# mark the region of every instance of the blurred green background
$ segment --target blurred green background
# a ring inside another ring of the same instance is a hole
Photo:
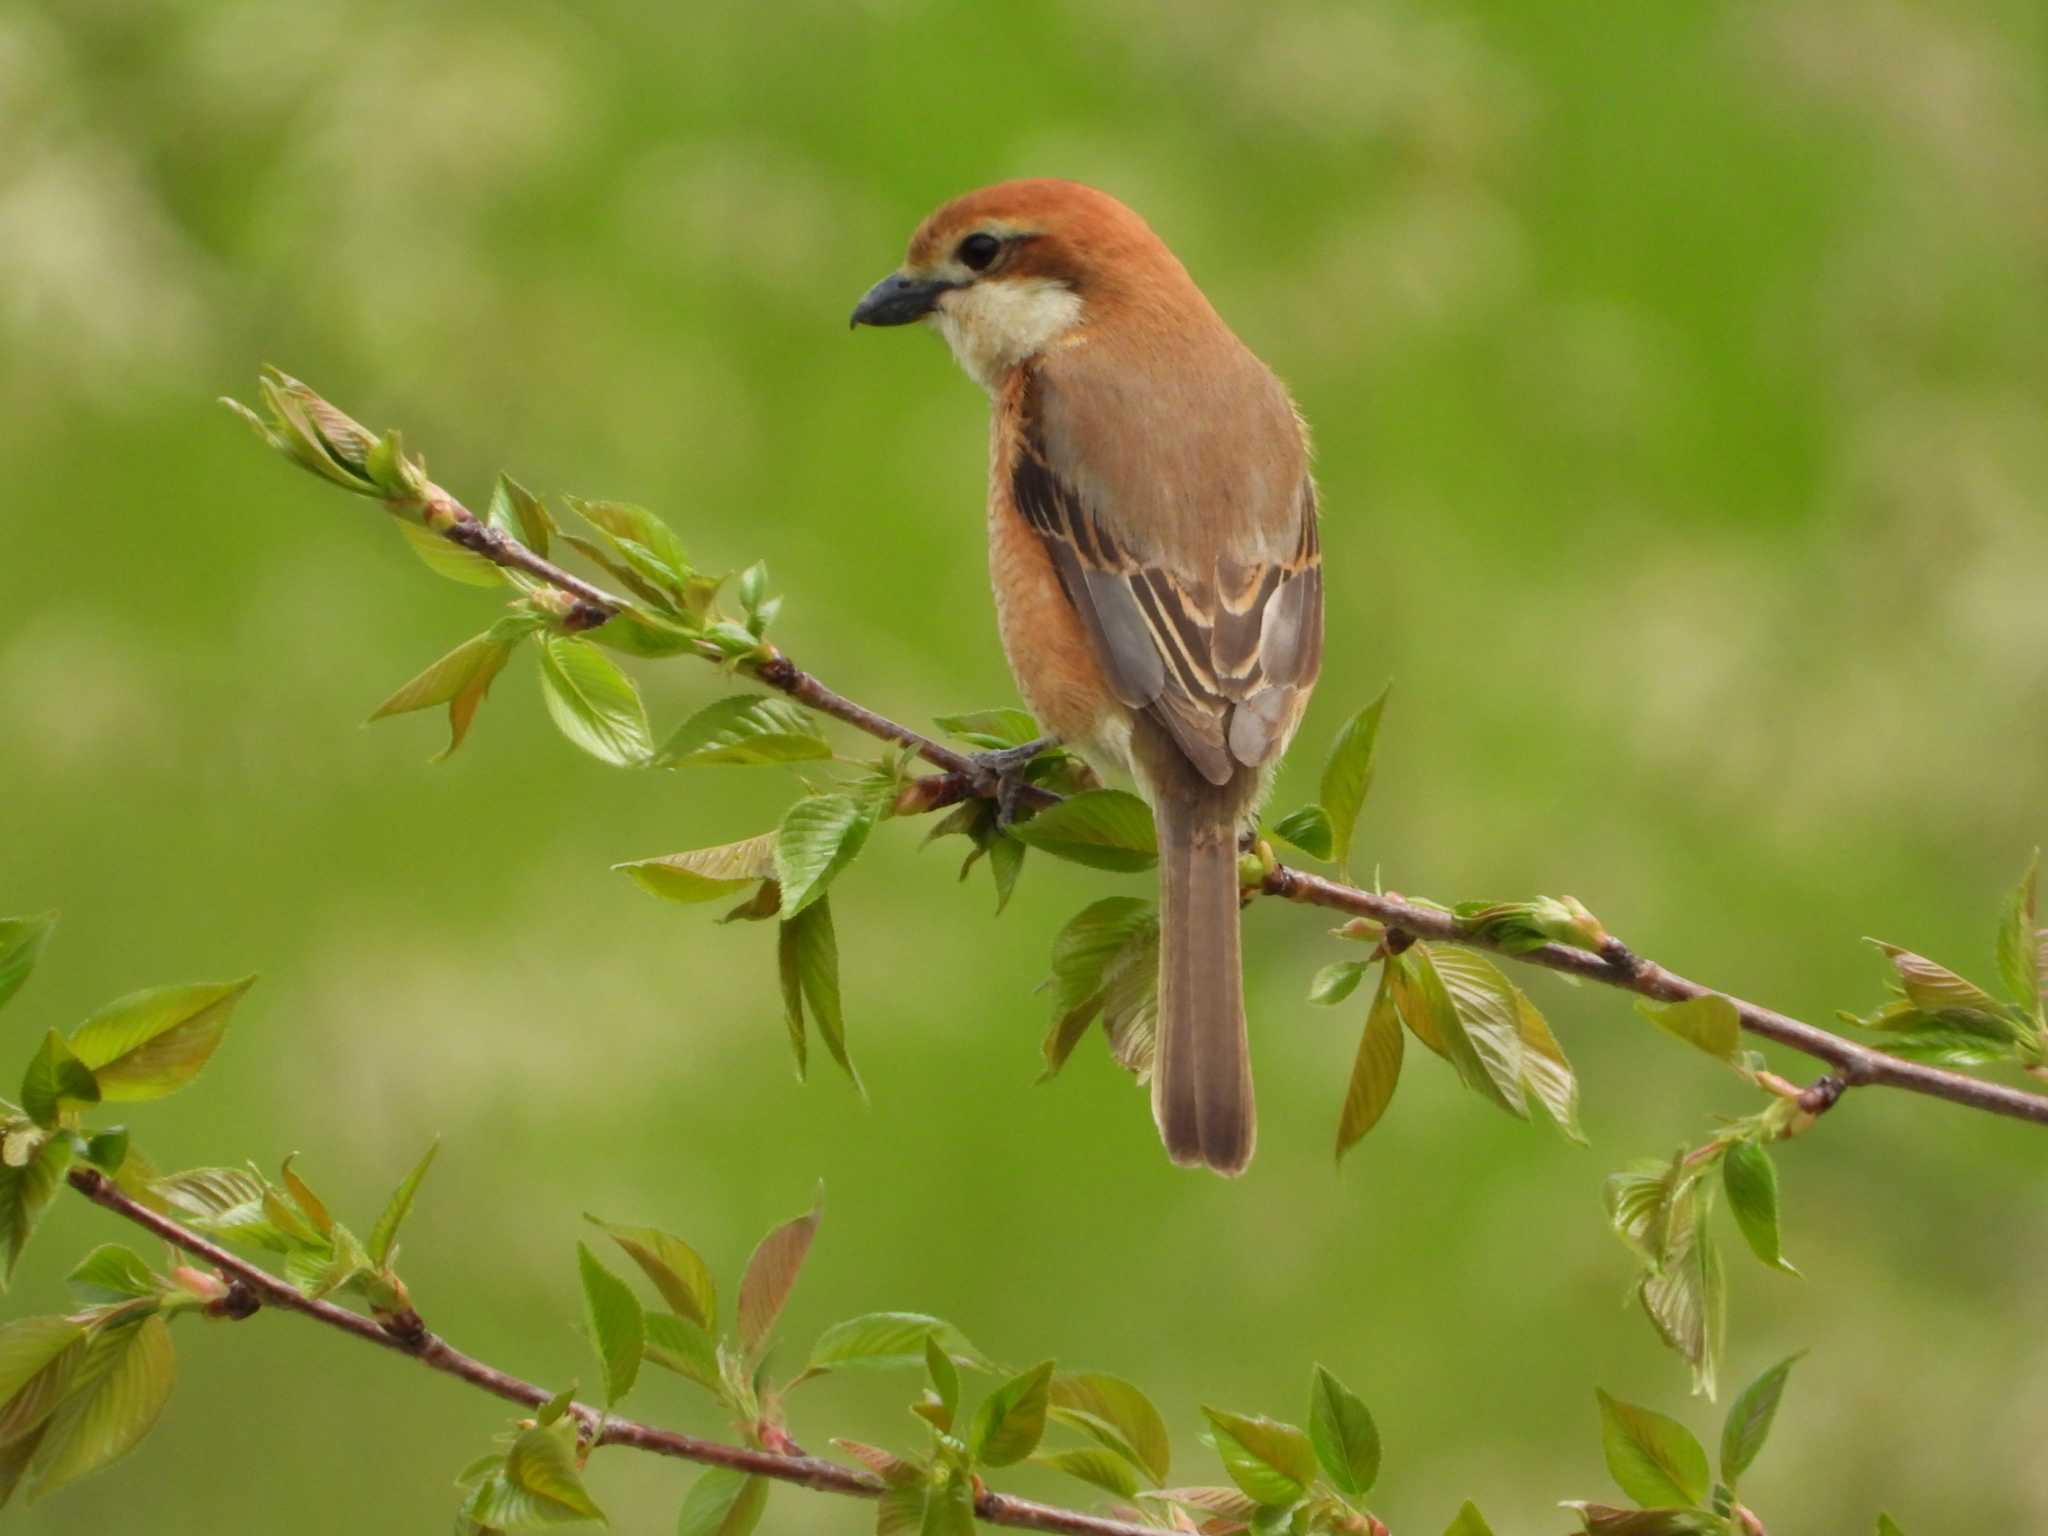
[[[871,1104],[826,1068],[792,1082],[767,931],[657,904],[606,866],[761,830],[791,790],[767,769],[639,776],[601,768],[553,735],[523,658],[451,764],[430,717],[359,728],[387,690],[488,619],[494,599],[430,579],[375,512],[286,469],[212,402],[273,360],[428,454],[435,476],[480,505],[492,474],[655,506],[712,569],[766,557],[788,601],[778,638],[828,679],[902,718],[1010,701],[983,573],[984,402],[930,337],[845,331],[848,308],[941,197],[1018,173],[1084,178],[1138,206],[1296,392],[1317,434],[1330,582],[1328,665],[1280,804],[1302,799],[1335,723],[1396,679],[1360,856],[1394,888],[1448,900],[1572,891],[1645,954],[1816,1021],[1880,998],[1873,932],[1988,978],[1996,906],[2048,825],[2048,16],[2035,0],[1548,7],[1494,3],[637,6],[17,0],[0,11],[1,908],[65,911],[46,964],[6,1017],[16,1048],[132,986],[263,972],[202,1087],[128,1119],[165,1166],[287,1154],[362,1227],[429,1136],[446,1138],[406,1246],[422,1310],[458,1344],[545,1382],[595,1376],[574,1324],[580,1211],[674,1228],[732,1278],[757,1234],[830,1186],[824,1231],[786,1320],[787,1359],[830,1320],[879,1307],[938,1311],[999,1357],[1111,1369],[1150,1387],[1180,1434],[1177,1481],[1215,1481],[1197,1403],[1298,1416],[1311,1361],[1325,1361],[1373,1404],[1389,1455],[1377,1507],[1398,1531],[1436,1531],[1472,1495],[1506,1534],[1562,1526],[1553,1499],[1606,1497],[1592,1386],[1718,1424],[1623,1298],[1631,1266],[1601,1218],[1600,1177],[1753,1106],[1746,1088],[1647,1028],[1619,998],[1532,982],[1583,1074],[1590,1152],[1490,1110],[1417,1053],[1386,1123],[1337,1171],[1328,1152],[1363,999],[1333,1015],[1301,1001],[1307,975],[1339,952],[1314,915],[1261,905],[1246,920],[1263,1135],[1252,1174],[1233,1185],[1169,1168],[1138,1094],[1091,1042],[1054,1086],[1035,1087],[1049,938],[1081,903],[1131,881],[1034,860],[1008,914],[911,825],[886,831],[839,894],[851,1028]],[[1732,1250],[1731,1381],[1806,1347],[1775,1442],[1746,1485],[1776,1531],[1864,1531],[1881,1503],[1915,1533],[2048,1527],[2042,1133],[1873,1090],[1783,1151],[1791,1280]],[[184,1381],[159,1431],[126,1466],[8,1519],[25,1531],[440,1530],[501,1411],[475,1393],[292,1319],[178,1329]],[[818,1382],[793,1428],[908,1443],[904,1380]],[[619,1531],[667,1530],[689,1470],[615,1454],[593,1467]],[[9,1309],[51,1308],[73,1256],[124,1231],[67,1200],[38,1236]],[[860,1530],[865,1510],[778,1491],[764,1530]],[[707,668],[644,669],[660,727],[716,694]],[[680,1426],[717,1427],[665,1377],[629,1406]],[[1017,1490],[1072,1499],[1086,1490],[1026,1471]]]

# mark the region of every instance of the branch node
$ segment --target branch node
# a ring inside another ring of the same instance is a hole
[[[1807,1114],[1818,1116],[1834,1106],[1851,1085],[1848,1079],[1852,1069],[1845,1067],[1841,1072],[1825,1074],[1797,1095],[1797,1105]]]

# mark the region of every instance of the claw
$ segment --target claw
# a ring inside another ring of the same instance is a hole
[[[1025,770],[1042,753],[1058,744],[1056,739],[1048,736],[1008,748],[977,753],[971,758],[976,771],[978,791],[995,799],[998,827],[1008,828],[1017,817],[1020,796],[1028,782],[1024,777]]]

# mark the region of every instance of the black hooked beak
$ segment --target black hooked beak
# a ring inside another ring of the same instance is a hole
[[[895,273],[874,284],[852,311],[850,325],[893,326],[907,324],[922,318],[934,309],[941,294],[960,285],[944,279],[918,279]]]

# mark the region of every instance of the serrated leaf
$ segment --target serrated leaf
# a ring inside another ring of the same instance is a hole
[[[330,1233],[309,1244],[301,1243],[286,1255],[285,1277],[311,1299],[321,1299],[344,1287],[371,1269],[368,1256],[360,1243],[345,1226],[335,1224]]]
[[[1244,1416],[1204,1406],[1203,1411],[1213,1430],[1216,1449],[1234,1483],[1259,1505],[1290,1506],[1302,1499],[1317,1477],[1318,1459],[1309,1436],[1297,1427],[1263,1417]]]
[[[647,509],[632,504],[565,497],[569,507],[598,530],[610,548],[645,579],[653,583],[674,601],[681,602],[685,582],[693,573],[677,537],[667,523]]]
[[[1803,1350],[1775,1364],[1750,1383],[1731,1405],[1723,1429],[1720,1450],[1722,1479],[1732,1491],[1764,1446],[1769,1434],[1791,1369],[1802,1357]]]
[[[1315,1454],[1334,1487],[1355,1498],[1369,1493],[1378,1475],[1381,1453],[1378,1431],[1365,1404],[1320,1364],[1312,1373],[1308,1432]]]
[[[903,1312],[876,1312],[849,1319],[828,1327],[815,1342],[803,1373],[808,1376],[835,1370],[874,1370],[919,1368],[926,1364],[926,1341],[934,1341],[947,1356],[986,1369],[988,1363],[960,1331],[942,1319],[923,1314]]]
[[[774,849],[774,871],[782,889],[782,908],[785,919],[795,916],[816,899],[859,853],[871,829],[872,819],[856,800],[845,794],[824,794],[799,799],[784,815]]]
[[[108,1243],[95,1248],[73,1269],[66,1279],[82,1302],[89,1304],[117,1304],[140,1297],[160,1295],[165,1287],[141,1257],[123,1245]]]
[[[408,546],[427,568],[446,579],[478,587],[497,587],[504,579],[500,568],[486,557],[454,543],[436,532],[416,523],[400,520],[396,525]]]
[[[1151,810],[1141,798],[1121,790],[1100,789],[1079,793],[1037,812],[1030,820],[1013,824],[1008,831],[1019,841],[1054,856],[1091,867],[1124,873],[1149,869],[1157,862],[1157,838]]]
[[[1320,968],[1311,979],[1307,999],[1311,1004],[1333,1006],[1348,998],[1371,968],[1373,962],[1351,960],[1334,962]]]
[[[1036,1453],[1030,1460],[1079,1479],[1120,1497],[1129,1498],[1136,1496],[1140,1486],[1133,1468],[1124,1458],[1105,1448],[1091,1446]]]
[[[658,767],[678,768],[721,764],[765,765],[829,759],[834,755],[809,712],[788,701],[755,694],[743,694],[716,701],[689,718],[663,746],[653,762]]]
[[[645,1316],[640,1303],[626,1283],[602,1264],[586,1244],[578,1242],[578,1256],[585,1307],[585,1321],[600,1364],[607,1406],[620,1402],[635,1385],[646,1342]]]
[[[1522,1047],[1523,1087],[1526,1094],[1540,1104],[1568,1139],[1583,1146],[1587,1142],[1579,1121],[1579,1091],[1575,1073],[1542,1013],[1519,987],[1513,987]]]
[[[1141,1494],[1144,1499],[1184,1506],[1214,1515],[1224,1520],[1240,1523],[1248,1522],[1258,1510],[1258,1504],[1236,1487],[1194,1486],[1160,1490]]]
[[[49,1029],[42,1045],[25,1072],[20,1095],[23,1108],[31,1119],[43,1127],[55,1126],[62,1114],[99,1102],[101,1094],[93,1072],[75,1054],[57,1030]]]
[[[875,1530],[878,1536],[913,1536],[922,1526],[927,1485],[919,1481],[892,1487],[877,1500]]]
[[[176,1360],[165,1318],[152,1313],[138,1320],[102,1327],[95,1332],[45,1430],[32,1465],[32,1499],[38,1499],[118,1459],[138,1444],[153,1426],[173,1387]]]
[[[2042,1012],[2041,979],[2037,967],[2037,891],[2040,857],[2037,849],[2028,868],[2007,902],[1998,935],[1997,960],[2005,988],[2023,1013],[2039,1021]],[[0,1002],[5,998],[4,979],[0,979]],[[0,960],[0,970],[4,970],[4,960]]]
[[[1038,1446],[1045,1427],[1054,1362],[1048,1360],[1007,1380],[988,1395],[978,1407],[968,1437],[969,1448],[977,1464],[998,1469],[1026,1459]]]
[[[86,1329],[70,1317],[35,1316],[0,1324],[0,1445],[17,1443],[41,1426],[65,1396],[89,1343]]]
[[[205,1066],[221,1040],[233,1011],[256,979],[246,977],[232,983],[154,988],[133,993],[103,1008],[74,1033],[69,1046],[92,1073],[103,1102],[143,1101],[162,1097],[189,1083]]]
[[[1493,1536],[1492,1530],[1474,1503],[1468,1499],[1463,1505],[1451,1524],[1446,1529],[1444,1536]]]
[[[770,1485],[767,1480],[721,1467],[711,1467],[702,1472],[693,1484],[683,1506],[677,1524],[677,1536],[750,1536],[764,1511]]]
[[[4,1006],[23,986],[31,973],[57,919],[56,912],[0,919],[0,1006]]]
[[[956,1418],[960,1399],[960,1381],[957,1365],[935,1337],[927,1336],[924,1345],[924,1355],[928,1376],[932,1388],[926,1416],[941,1433],[950,1431]]]
[[[1156,1010],[1157,905],[1133,897],[1111,897],[1095,902],[1071,919],[1055,939],[1052,960],[1054,1022],[1043,1047],[1049,1067],[1040,1081],[1055,1075],[1089,1024],[1102,1016],[1119,1060],[1134,1069],[1149,1062],[1152,1028]]]
[[[927,1489],[919,1531],[921,1536],[975,1536],[974,1489],[968,1479],[957,1471],[949,1471],[941,1482]]]
[[[1712,1400],[1725,1332],[1725,1275],[1717,1249],[1706,1226],[1710,1200],[1703,1197],[1682,1202],[1691,1207],[1690,1222],[1673,1236],[1663,1261],[1644,1275],[1637,1289],[1641,1303],[1662,1338],[1691,1365],[1695,1390]]]
[[[790,983],[794,982],[810,1021],[814,1022],[831,1055],[861,1092],[866,1093],[857,1070],[851,1061],[846,1040],[838,967],[838,952],[829,899],[821,894],[792,917],[785,917],[779,928],[781,971],[784,981],[786,1014],[794,1014],[796,1003],[789,994]],[[801,1020],[792,1022],[792,1035],[801,1035]]]
[[[1675,1037],[1730,1065],[1742,1068],[1741,1030],[1739,1014],[1731,1000],[1718,994],[1706,994],[1661,1007],[1644,999],[1637,1002],[1637,1011]]]
[[[796,1282],[822,1216],[823,1186],[810,1211],[775,1228],[759,1243],[750,1258],[742,1280],[737,1307],[739,1340],[748,1357],[757,1359]]]
[[[897,1455],[883,1448],[844,1438],[834,1438],[831,1443],[874,1473],[893,1489],[921,1483],[925,1475],[925,1469],[921,1463]]]
[[[775,878],[777,833],[771,832],[729,844],[617,864],[612,868],[626,873],[648,891],[669,900],[687,904],[715,900],[738,891],[755,882]]]
[[[1024,745],[1040,738],[1042,734],[1035,719],[1024,710],[1013,708],[997,708],[935,717],[934,723],[944,732],[984,750],[998,750]]]
[[[265,1209],[266,1184],[247,1169],[201,1168],[162,1177],[152,1183],[150,1192],[189,1224],[206,1233],[285,1252],[294,1244],[271,1220]]]
[[[638,1266],[670,1307],[708,1333],[716,1330],[716,1286],[708,1267],[697,1253],[681,1239],[655,1229],[615,1224],[586,1213],[585,1219],[609,1235]]]
[[[1336,1156],[1340,1158],[1375,1126],[1389,1104],[1397,1086],[1404,1054],[1402,1028],[1390,983],[1393,966],[1383,972],[1365,1022],[1347,1087],[1336,1138]]]
[[[1282,817],[1273,827],[1274,834],[1311,857],[1326,861],[1335,857],[1335,833],[1328,810],[1318,804],[1308,804]]]
[[[652,753],[651,732],[637,686],[600,651],[588,642],[568,636],[550,635],[542,637],[540,674],[544,699],[552,720],[565,738],[594,757],[617,766],[643,766]]]
[[[0,1247],[4,1247],[4,1270],[0,1270],[0,1290],[11,1284],[21,1256],[41,1216],[61,1186],[73,1156],[70,1138],[60,1134],[41,1142],[23,1165],[0,1164]]]
[[[501,473],[496,481],[485,519],[489,525],[545,558],[556,526],[543,502],[510,476]]]
[[[716,1344],[709,1333],[692,1319],[668,1312],[656,1310],[644,1313],[645,1336],[644,1359],[692,1380],[718,1396],[724,1391]]]
[[[398,1233],[409,1214],[420,1185],[438,1153],[439,1142],[437,1138],[396,1188],[371,1231],[368,1252],[373,1263],[381,1268],[388,1264]]]
[[[605,1518],[583,1485],[576,1463],[576,1432],[574,1419],[563,1418],[549,1425],[536,1425],[519,1432],[504,1460],[503,1470],[481,1479],[464,1507],[465,1515],[488,1530],[507,1532],[524,1531]]]
[[[1430,997],[1432,1022],[1461,1081],[1511,1114],[1526,1118],[1519,1009],[1513,988],[1496,966],[1475,951],[1434,943],[1415,945],[1399,957],[1404,973],[1434,973],[1442,992],[1442,1003]]]
[[[1348,880],[1350,853],[1357,821],[1371,785],[1380,720],[1390,691],[1390,684],[1368,705],[1345,723],[1335,738],[1323,768],[1319,800],[1330,821],[1333,852],[1340,871]]]
[[[1687,1428],[1664,1414],[1618,1400],[1596,1388],[1602,1421],[1603,1450],[1608,1470],[1621,1490],[1644,1507],[1701,1505],[1705,1501],[1712,1479],[1706,1452]]]
[[[1128,1451],[1135,1463],[1156,1482],[1164,1482],[1170,1470],[1172,1442],[1159,1412],[1142,1390],[1123,1378],[1100,1372],[1056,1373],[1048,1388],[1048,1401],[1056,1409],[1093,1418],[1110,1427],[1121,1440],[1121,1445],[1104,1437],[1094,1426],[1081,1426],[1113,1450]]]
[[[518,635],[499,625],[467,640],[395,691],[368,717],[372,721],[445,704],[449,711],[450,742],[434,760],[443,761],[460,747],[492,683],[515,652]],[[522,631],[524,627],[513,625],[511,631]]]
[[[1774,1162],[1762,1144],[1752,1141],[1741,1141],[1729,1146],[1722,1159],[1723,1183],[1734,1219],[1755,1256],[1768,1266],[1796,1274],[1796,1270],[1781,1256],[1779,1182]]]

